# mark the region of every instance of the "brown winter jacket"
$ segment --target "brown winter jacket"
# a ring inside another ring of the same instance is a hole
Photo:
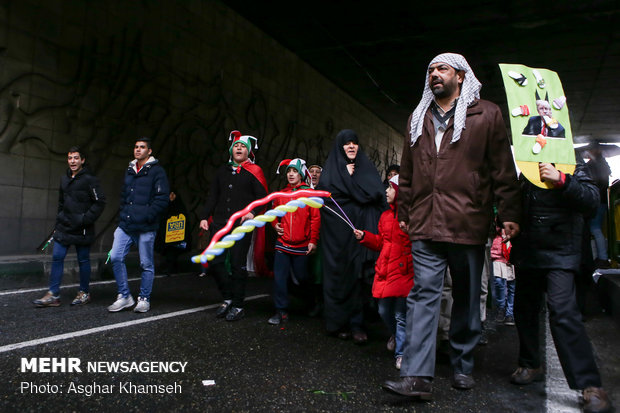
[[[485,244],[493,215],[492,206],[495,198],[500,222],[519,222],[521,207],[518,181],[504,122],[499,107],[489,101],[477,100],[468,108],[465,126],[458,141],[451,144],[454,118],[450,119],[438,153],[435,145],[432,115],[429,108],[425,116],[422,135],[411,148],[409,132],[405,139],[399,178],[400,201],[398,216],[400,221],[406,221],[410,240],[428,240],[472,245]]]

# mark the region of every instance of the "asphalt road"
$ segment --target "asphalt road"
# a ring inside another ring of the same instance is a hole
[[[184,411],[234,412],[346,411],[365,412],[386,411],[447,412],[551,412],[558,404],[549,403],[556,393],[568,394],[568,401],[559,400],[560,411],[578,411],[577,394],[542,382],[523,387],[511,385],[507,379],[516,365],[517,335],[514,327],[490,325],[490,344],[477,348],[475,376],[478,387],[468,392],[450,388],[450,366],[440,359],[437,366],[433,400],[427,403],[387,394],[379,387],[384,380],[398,377],[391,354],[384,348],[388,335],[377,317],[368,323],[369,342],[361,347],[326,335],[321,319],[308,317],[301,309],[291,311],[290,322],[283,328],[269,325],[266,321],[272,314],[269,279],[249,279],[245,319],[229,322],[213,317],[220,298],[212,278],[187,274],[155,279],[151,311],[142,315],[127,311],[109,314],[105,308],[115,300],[115,283],[92,285],[93,302],[75,308],[68,305],[75,294],[77,287],[63,288],[61,294],[63,305],[56,308],[35,309],[30,302],[44,294],[44,279],[39,291],[7,290],[0,292],[0,410],[4,412],[51,411]],[[588,321],[587,327],[596,349],[605,384],[616,404],[620,403],[620,357],[617,351],[620,335],[618,329],[606,314],[597,314]],[[46,358],[78,359],[81,372],[42,372],[22,371],[22,360],[40,362]],[[158,367],[161,361],[175,372],[149,372],[144,369]],[[126,362],[127,371],[108,372],[116,362]],[[135,297],[140,282],[133,281],[129,284]]]

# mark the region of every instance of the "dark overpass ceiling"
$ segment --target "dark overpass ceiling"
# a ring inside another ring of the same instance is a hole
[[[499,104],[508,120],[508,110],[497,63],[518,63],[557,71],[562,81],[570,112],[573,134],[578,142],[587,140],[620,141],[620,1],[555,1],[507,0],[470,2],[466,1],[335,1],[223,0],[223,2],[309,64],[396,129],[404,133],[407,118],[419,100],[423,89],[425,71],[429,61],[437,54],[448,51],[460,53],[465,56],[483,85],[482,96]]]

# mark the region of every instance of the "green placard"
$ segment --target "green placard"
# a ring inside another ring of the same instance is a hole
[[[535,162],[542,162],[575,165],[575,158],[572,135],[567,104],[561,82],[556,72],[547,69],[533,68],[518,64],[499,64],[506,91],[515,157],[516,161]],[[550,109],[551,116],[547,116],[544,122],[538,109],[543,113]],[[540,100],[547,102],[537,108],[537,93]],[[540,138],[537,146],[537,134],[546,134],[545,138]]]

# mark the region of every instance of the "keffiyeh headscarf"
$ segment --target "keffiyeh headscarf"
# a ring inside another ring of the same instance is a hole
[[[453,143],[459,140],[462,131],[465,127],[466,112],[467,108],[476,99],[480,98],[479,92],[482,86],[474,74],[466,60],[462,55],[453,53],[445,53],[437,56],[429,63],[428,67],[439,62],[445,63],[457,70],[461,70],[465,72],[464,80],[461,86],[460,96],[456,104],[454,119],[454,130],[451,141]],[[429,79],[427,74],[422,99],[412,114],[410,128],[411,146],[413,146],[421,134],[423,127],[424,116],[434,97],[429,84]]]

